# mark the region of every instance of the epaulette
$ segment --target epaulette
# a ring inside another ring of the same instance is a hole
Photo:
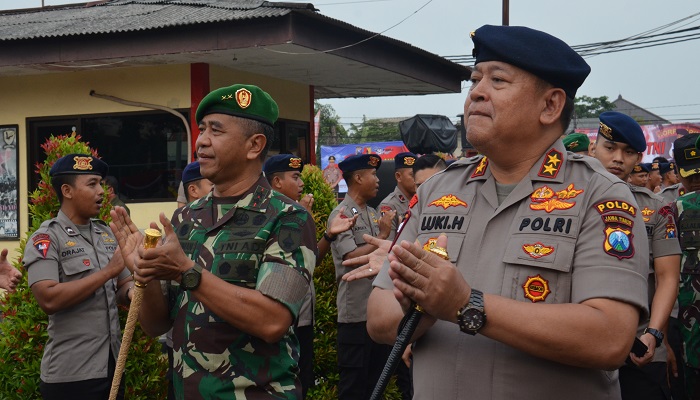
[[[456,161],[447,166],[447,167],[445,171],[453,169],[458,168],[466,167],[480,162],[484,157],[483,155],[478,155],[467,158],[463,158]]]
[[[660,191],[662,192],[671,191],[677,190],[676,189],[680,188],[681,184],[682,183],[678,183],[664,188]]]
[[[93,218],[90,220],[94,223],[103,225],[107,227],[109,226],[108,223],[107,223],[101,219],[97,218]]]
[[[621,180],[608,172],[596,158],[579,154],[573,154],[569,157],[567,157],[567,161],[571,161],[574,163],[582,164],[591,170],[598,173],[612,183],[618,182],[622,182]]]
[[[649,197],[660,201],[663,202],[663,198],[658,194],[653,192],[647,188],[635,185],[632,185],[628,184],[628,185],[633,193],[640,193],[645,195]]]

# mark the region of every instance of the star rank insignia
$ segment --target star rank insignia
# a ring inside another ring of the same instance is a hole
[[[563,158],[562,153],[554,149],[552,149],[546,154],[538,174],[538,176],[552,179],[556,177],[561,167]]]
[[[471,176],[471,178],[480,177],[484,175],[488,164],[488,161],[487,157],[483,157],[480,162]]]

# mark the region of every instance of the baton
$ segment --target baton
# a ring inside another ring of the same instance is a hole
[[[415,331],[422,316],[422,312],[417,305],[413,304],[401,321],[399,327],[396,341],[392,348],[385,365],[369,400],[379,400],[387,386],[390,378],[401,359],[402,355],[409,343],[410,339]],[[393,247],[411,215],[410,208],[406,213],[404,219],[398,228],[395,238],[390,247]]]
[[[121,345],[117,360],[109,397],[109,400],[115,400],[117,396],[126,361],[140,309],[146,285],[134,280],[134,285],[132,299],[128,313]],[[144,249],[155,248],[161,234],[157,229],[145,229]]]

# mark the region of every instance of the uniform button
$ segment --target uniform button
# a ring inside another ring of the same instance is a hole
[[[574,154],[573,157],[575,159],[582,159],[583,157],[583,155],[578,154]]]

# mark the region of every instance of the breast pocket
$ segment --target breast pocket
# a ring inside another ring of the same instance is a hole
[[[75,281],[89,274],[94,268],[93,262],[86,254],[73,256],[72,258],[61,260],[61,266],[65,275],[66,281]]]
[[[566,303],[571,301],[571,281],[575,244],[575,239],[571,238],[549,235],[538,235],[526,234],[524,235],[516,235],[508,241],[503,261],[506,266],[504,282],[512,284],[508,288],[505,284],[502,290],[502,295],[521,301],[531,302],[558,303]]]
[[[258,275],[259,267],[263,257],[265,248],[265,241],[261,239],[243,239],[241,240],[233,240],[218,244],[214,254],[214,260],[211,271],[215,275],[228,282],[239,286],[254,289],[256,285]]]
[[[455,214],[424,214],[420,215],[418,240],[423,249],[428,250],[436,244],[438,236],[443,233],[447,236],[448,240],[447,251],[451,262],[456,263],[462,249],[470,220],[470,216],[461,214],[453,213]]]

